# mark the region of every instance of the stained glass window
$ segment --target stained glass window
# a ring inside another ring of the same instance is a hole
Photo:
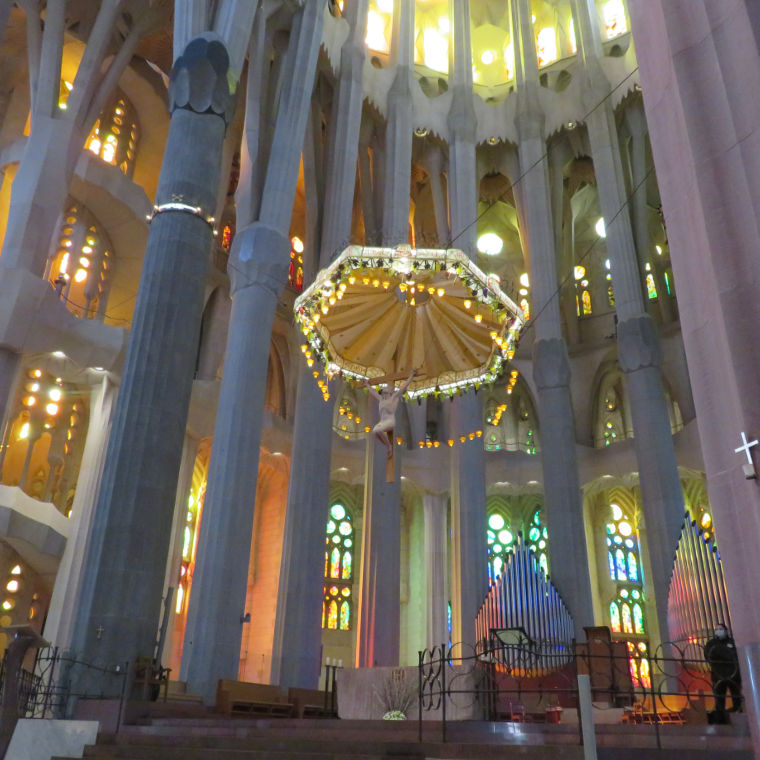
[[[493,582],[500,573],[507,558],[513,549],[514,537],[509,525],[503,515],[498,512],[494,512],[488,517],[487,538],[487,547],[489,567],[489,582]]]
[[[625,15],[625,11],[622,0],[609,0],[604,5],[602,11],[604,27],[604,35],[606,39],[611,39],[625,33],[628,29]]]
[[[620,632],[621,628],[620,619],[620,614],[618,606],[616,602],[610,602],[610,616],[611,620],[610,627],[613,632]]]
[[[326,585],[324,591],[322,628],[338,630],[350,630],[351,622],[351,587],[353,564],[354,529],[351,516],[342,504],[336,503],[330,507],[326,528],[325,571],[325,579],[330,581],[330,586]]]
[[[651,300],[657,299],[658,296],[656,287],[654,277],[652,273],[648,273],[646,276],[646,286],[648,298]]]
[[[291,240],[290,261],[288,279],[288,286],[301,293],[303,287],[303,259],[304,245],[302,240],[295,235]]]
[[[85,143],[86,149],[108,163],[119,167],[124,174],[131,176],[134,164],[138,134],[137,120],[134,108],[121,91],[117,91],[112,101],[101,113]]]

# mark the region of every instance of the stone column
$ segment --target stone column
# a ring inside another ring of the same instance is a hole
[[[582,81],[584,103],[588,114],[587,125],[602,211],[605,220],[607,249],[610,257],[618,323],[618,353],[630,401],[634,432],[634,446],[638,465],[644,517],[646,523],[659,628],[663,638],[667,639],[667,604],[673,556],[680,535],[684,506],[660,368],[662,361],[658,331],[652,318],[646,314],[643,291],[623,180],[622,166],[615,118],[609,97],[610,85],[604,74],[599,60],[602,54],[599,28],[593,0],[574,0],[574,14],[584,66]]]
[[[583,627],[593,624],[593,610],[583,516],[583,507],[578,477],[575,428],[570,389],[570,368],[561,328],[557,264],[544,131],[544,117],[538,98],[539,81],[530,1],[519,0],[513,6],[513,28],[519,32],[515,36],[516,67],[518,98],[516,122],[519,136],[519,156],[522,175],[520,199],[523,203],[527,229],[523,231],[530,252],[532,307],[537,317],[534,324],[533,374],[538,391],[537,402],[541,436],[541,453],[544,478],[544,500],[549,538],[549,563],[552,579],[571,612],[577,637],[582,637]]]
[[[310,98],[322,30],[324,2],[306,3],[295,15],[284,66],[276,126],[269,159],[258,221],[239,227],[230,259],[232,308],[202,523],[200,527],[196,567],[190,599],[181,673],[191,692],[202,695],[207,704],[213,702],[218,678],[236,678],[238,671],[248,572],[270,336],[279,295],[287,282],[289,259],[288,234],[300,160],[300,147],[303,143]]]
[[[386,458],[385,449],[372,434],[366,440],[365,468],[366,475],[364,505],[362,558],[357,629],[356,664],[361,667],[398,664],[400,647],[400,498],[401,447],[395,446],[395,480],[389,484],[385,479]],[[408,240],[410,197],[409,189],[413,138],[411,88],[413,82],[414,3],[395,0],[391,52],[395,75],[388,95],[385,140],[382,221],[382,241],[385,246],[406,244]],[[375,412],[369,426],[377,421],[377,404],[370,399],[370,406]]]
[[[475,641],[475,617],[488,591],[485,468],[485,453],[482,439],[476,438],[461,445],[458,441],[452,450],[451,469],[452,577],[452,642],[473,645]],[[453,85],[453,96],[448,116],[449,142],[448,190],[450,215],[451,245],[462,250],[472,259],[476,259],[477,213],[476,119],[473,103],[470,27],[470,14],[468,4],[450,0],[449,15],[452,34],[449,51],[450,81]],[[450,418],[450,436],[455,439],[458,434],[481,429],[483,422],[482,400],[472,391],[452,403]]]
[[[447,549],[448,544],[447,529],[447,507],[448,498],[446,494],[425,494],[423,498],[424,524],[425,578],[426,597],[425,601],[427,618],[425,646],[431,647],[446,643],[448,639],[446,583],[448,574]]]
[[[108,665],[153,655],[177,482],[202,314],[204,281],[213,234],[209,219],[215,206],[223,139],[232,102],[227,83],[228,61],[225,45],[211,34],[192,40],[173,67],[170,98],[172,116],[156,199],[157,210],[150,229],[119,396],[83,574],[86,580],[74,619],[73,649],[82,656]],[[119,687],[116,683],[106,685],[106,693]]]
[[[364,511],[362,530],[362,546],[359,601],[357,614],[356,667],[398,666],[400,646],[400,543],[401,539],[400,500],[400,456],[395,457],[394,481],[390,483],[385,479],[386,451],[382,445],[369,439],[366,448],[365,472]],[[373,425],[378,421],[377,402],[371,398],[367,425]]]
[[[663,0],[630,0],[629,11],[637,46],[645,109],[667,225],[672,264],[678,287],[678,305],[713,518],[721,547],[734,634],[737,643],[755,754],[760,752],[760,705],[757,685],[760,681],[760,607],[758,603],[760,480],[746,478],[742,469],[747,457],[736,453],[742,430],[753,440],[760,434],[760,406],[757,402],[757,379],[760,375],[760,354],[754,349],[760,323],[760,259],[757,254],[757,231],[760,226],[760,172],[758,168],[758,99],[753,95],[760,90],[758,38],[760,11],[753,1],[674,3]],[[696,71],[700,81],[710,81],[710,87],[694,87]],[[751,451],[756,470],[760,468],[757,446]]]
[[[53,644],[64,650],[70,648],[72,637],[73,614],[82,582],[82,569],[90,532],[95,501],[98,495],[108,441],[111,419],[118,388],[105,374],[99,386],[93,390],[86,438],[71,515],[72,529],[57,574],[43,633],[45,638]]]
[[[299,374],[296,402],[291,469],[273,646],[271,682],[283,685],[316,688],[321,670],[321,629],[320,624],[324,582],[324,536],[328,510],[333,408],[333,401],[325,403],[309,368],[302,364]],[[329,127],[328,171],[322,228],[321,263],[327,267],[331,258],[350,236],[363,99],[362,72],[366,48],[364,44],[368,0],[356,0],[347,6],[345,15],[351,27],[351,34],[342,49],[338,86]]]

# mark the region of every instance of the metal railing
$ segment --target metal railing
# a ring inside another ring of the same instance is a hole
[[[423,717],[440,719],[442,741],[446,742],[447,724],[451,722],[451,710],[468,710],[470,718],[489,721],[558,722],[563,709],[577,709],[579,729],[581,724],[578,675],[589,674],[595,710],[618,709],[622,723],[651,726],[657,747],[661,746],[660,731],[662,724],[725,722],[727,713],[742,710],[741,682],[738,670],[712,668],[705,660],[701,641],[665,642],[654,651],[630,655],[622,642],[600,640],[547,646],[527,640],[506,644],[492,636],[474,647],[461,644],[436,646],[419,652],[418,673],[418,734],[421,742],[423,733]]]

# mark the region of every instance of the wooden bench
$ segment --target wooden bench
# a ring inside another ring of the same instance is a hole
[[[218,684],[216,700],[216,708],[218,712],[229,715],[250,715],[274,717],[291,717],[295,706],[283,696],[279,687],[275,685],[244,682],[227,679],[220,679]]]
[[[294,717],[303,718],[333,717],[333,712],[331,706],[331,695],[328,695],[328,703],[325,707],[325,692],[321,690],[291,687],[288,691],[288,702],[292,703],[294,707]]]

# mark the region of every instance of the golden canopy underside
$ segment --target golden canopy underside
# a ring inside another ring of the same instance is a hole
[[[487,306],[473,298],[460,279],[445,272],[418,272],[415,276],[415,291],[400,292],[398,286],[405,282],[405,277],[394,277],[385,269],[363,271],[353,284],[347,284],[342,299],[336,301],[319,321],[318,332],[326,344],[332,361],[340,368],[370,378],[394,380],[399,384],[416,368],[418,373],[408,390],[413,391],[481,376],[490,364],[497,349],[492,334],[503,335],[507,316],[502,312],[500,317]],[[435,293],[429,294],[428,288],[435,288]],[[439,288],[444,290],[444,295],[438,295]]]

